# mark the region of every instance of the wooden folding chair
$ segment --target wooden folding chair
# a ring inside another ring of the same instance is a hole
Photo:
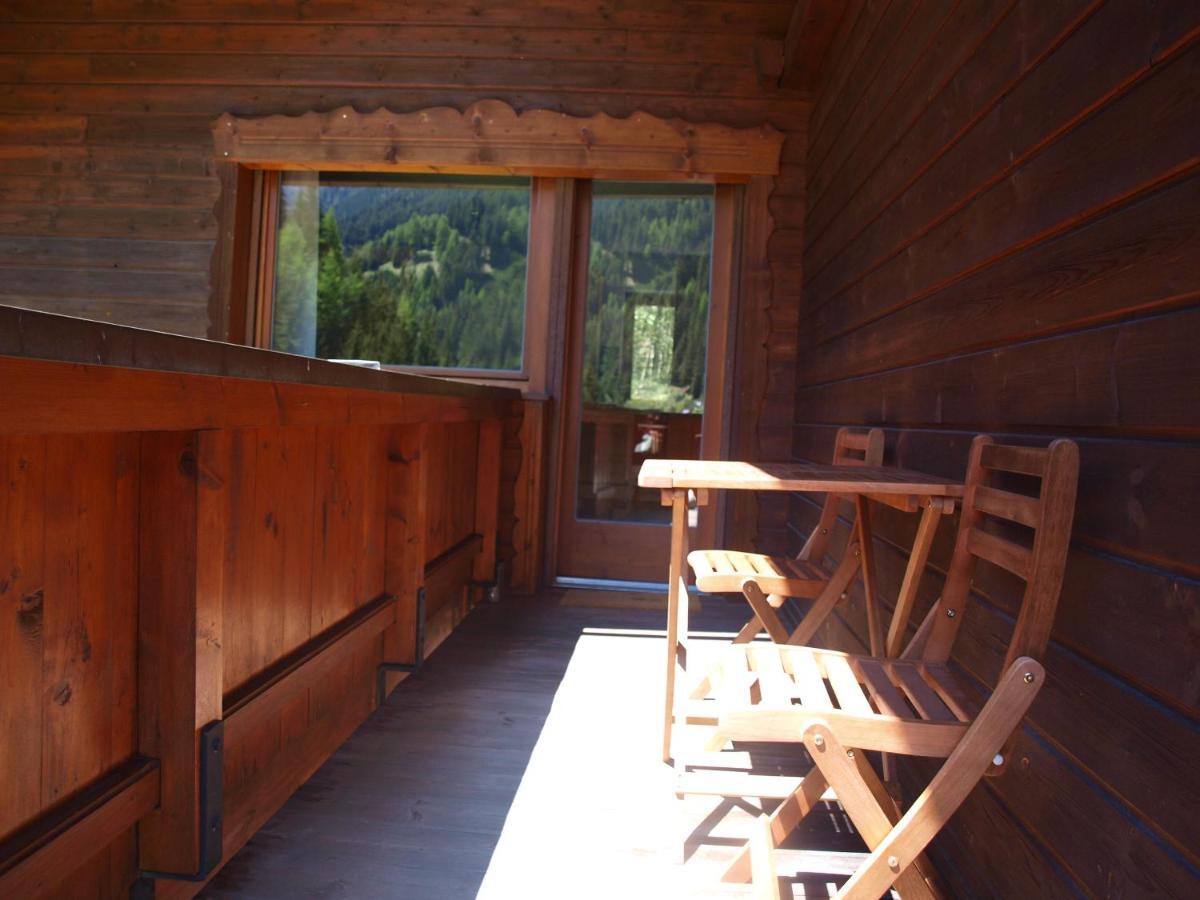
[[[739,854],[724,877],[732,881],[753,880],[759,897],[779,897],[777,846],[831,788],[871,851],[837,896],[874,900],[895,884],[904,898],[932,896],[921,853],[984,775],[1000,773],[1017,730],[1045,677],[1040,660],[1049,638],[1063,577],[1074,507],[1079,455],[1075,443],[1059,439],[1044,450],[1000,445],[981,435],[972,445],[960,526],[944,589],[899,660],[798,647],[760,644],[727,648],[719,683],[719,733],[735,741],[802,743],[815,765],[804,778],[781,784],[759,785],[745,777],[729,782],[737,797],[784,796],[782,804],[758,823],[754,839]],[[1026,583],[999,680],[990,692],[980,688],[948,662],[978,559],[1005,568]],[[942,768],[902,816],[863,751],[945,758]],[[998,478],[1041,482],[1036,496],[997,486]]]
[[[855,524],[838,565],[831,572],[823,564],[841,503],[848,498],[830,493],[826,498],[819,520],[798,555],[794,558],[727,550],[699,550],[689,553],[687,560],[694,573],[697,589],[709,593],[742,593],[752,610],[751,618],[734,639],[734,643],[747,643],[765,629],[773,641],[780,643],[806,644],[846,592],[861,567],[861,534],[862,516],[856,516]],[[880,428],[858,433],[843,427],[836,435],[832,464],[836,465],[877,467],[883,463],[884,433]],[[777,611],[789,598],[814,599],[813,604],[793,632],[788,632]]]

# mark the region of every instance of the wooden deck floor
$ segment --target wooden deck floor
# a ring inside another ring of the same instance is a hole
[[[552,593],[536,600],[481,607],[435,652],[423,670],[404,684],[290,800],[223,870],[201,896],[212,898],[387,898],[714,897],[746,896],[746,889],[719,884],[719,870],[742,842],[755,807],[724,805],[716,798],[675,799],[672,771],[657,759],[664,647],[662,610],[565,605]],[[822,821],[814,821],[803,843],[817,848],[815,871],[844,869],[847,852],[863,849],[834,808]],[[696,630],[729,631],[745,621],[740,609],[709,599],[692,622]],[[797,896],[827,896],[832,875],[816,874],[797,881]]]

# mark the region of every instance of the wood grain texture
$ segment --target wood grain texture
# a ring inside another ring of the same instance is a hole
[[[769,126],[750,129],[662,120],[645,112],[618,119],[602,113],[584,120],[541,109],[520,113],[501,100],[481,100],[460,111],[446,107],[399,115],[383,109],[364,114],[350,107],[296,117],[245,118],[226,114],[213,123],[213,141],[217,157],[252,167],[275,168],[313,167],[343,170],[390,168],[419,171],[465,170],[550,175],[562,173],[615,173],[628,178],[643,174],[725,179],[777,174],[782,135]],[[412,69],[425,78],[435,74],[437,61],[419,60]],[[296,58],[301,68],[284,78],[295,82],[312,74],[307,64]],[[563,85],[570,77],[559,62],[552,77]],[[262,59],[278,79],[279,66]],[[172,77],[189,77],[174,65]],[[146,79],[161,83],[162,78],[149,73]],[[401,73],[384,73],[391,81]]]
[[[21,386],[6,398],[11,415],[0,424],[0,433],[82,433],[108,431],[170,429],[240,429],[266,425],[317,425],[323,422],[384,425],[431,420],[468,423],[485,413],[499,410],[511,393],[497,389],[490,395],[447,398],[358,390],[201,374],[149,372],[104,366],[93,366],[0,356],[0,382]]]
[[[384,661],[411,664],[416,661],[418,592],[423,584],[426,556],[426,513],[428,496],[425,472],[427,426],[392,429],[388,437],[387,478],[385,590],[398,598],[396,624],[384,636]],[[389,672],[386,686],[389,691],[407,675]]]
[[[126,833],[158,803],[160,782],[157,762],[135,757],[79,792],[67,803],[55,808],[0,844],[0,888],[6,896],[23,897],[50,896],[63,889],[63,881],[70,882],[73,871],[63,865],[63,860],[90,860],[99,853],[103,858],[114,834]],[[120,880],[94,886],[103,894],[113,887],[120,889]]]
[[[838,425],[889,426],[889,455],[896,464],[950,476],[961,476],[971,433],[988,430],[1001,442],[1043,446],[1054,436],[1070,436],[1080,445],[1079,499],[1060,605],[1046,654],[1047,682],[1016,751],[1019,763],[966,803],[931,852],[955,892],[1020,895],[1035,883],[1037,893],[1177,893],[1200,872],[1200,850],[1170,796],[1196,791],[1192,777],[1170,788],[1155,773],[1172,772],[1194,742],[1196,629],[1190,621],[1196,569],[1176,538],[1194,531],[1162,479],[1190,487],[1196,457],[1192,337],[1200,294],[1192,195],[1198,188],[1196,129],[1188,116],[1200,25],[1194,5],[1138,9],[1118,3],[1033,4],[1017,0],[950,9],[931,34],[921,14],[932,4],[899,4],[916,15],[889,40],[893,49],[882,60],[867,51],[881,42],[886,5],[867,4],[833,44],[812,114],[804,259],[806,267],[792,452],[798,460],[826,452]],[[1003,570],[980,563],[954,658],[980,683],[992,684],[1003,663],[998,647],[1014,626],[1016,580]],[[883,509],[874,529],[882,597],[895,598],[914,525]],[[914,624],[938,596],[952,547],[938,539],[914,601]],[[856,598],[824,637],[834,643],[865,639],[865,614]],[[798,536],[816,519],[817,508],[798,495],[791,504]],[[1154,735],[1137,763],[1125,753],[1132,733]],[[1021,512],[999,493],[982,501],[1020,521]],[[901,773],[910,789],[930,773],[919,766]],[[972,837],[985,831],[1006,836],[1003,842]]]
[[[221,694],[224,578],[222,564],[212,566],[212,552],[229,520],[227,499],[230,446],[226,435],[160,432],[141,435],[138,571],[138,749],[144,756],[160,760],[162,785],[160,804],[147,818],[139,834],[139,865],[148,869],[187,872],[199,869],[199,730],[221,716]]]

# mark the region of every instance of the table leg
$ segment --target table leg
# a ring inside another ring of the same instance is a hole
[[[879,656],[883,654],[884,642],[882,615],[875,589],[875,574],[873,564],[873,550],[868,498],[859,494],[855,499],[856,513],[855,525],[858,536],[861,555],[861,568],[867,615],[871,656]]]
[[[687,661],[688,607],[686,558],[688,551],[688,496],[686,488],[671,491],[672,525],[668,592],[667,663],[662,754],[664,761],[670,762],[672,758],[671,749],[672,728],[675,717],[677,676],[686,675]]]
[[[887,638],[885,652],[888,657],[899,657],[906,635],[907,627],[916,598],[921,577],[925,569],[942,510],[942,502],[933,498],[925,497],[920,500],[922,515],[897,599]]]

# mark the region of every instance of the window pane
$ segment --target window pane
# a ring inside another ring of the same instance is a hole
[[[375,360],[385,364],[519,371],[522,367],[530,197],[529,179],[398,176],[286,173],[281,182],[272,347],[325,358]]]
[[[670,513],[659,504],[658,492],[636,488],[636,477],[642,462],[651,457],[694,458],[699,456],[707,344],[713,216],[712,187],[595,182],[592,201],[587,304],[585,328],[577,515],[581,518],[666,522]]]

